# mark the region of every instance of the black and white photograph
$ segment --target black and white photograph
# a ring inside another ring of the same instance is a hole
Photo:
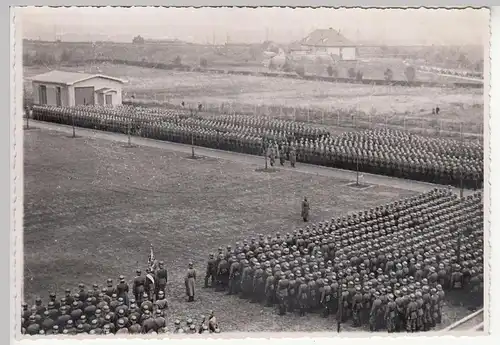
[[[22,66],[15,67],[22,75],[22,116],[23,172],[21,264],[22,281],[15,307],[16,331],[21,338],[72,337],[175,336],[213,338],[225,333],[278,332],[378,335],[469,333],[478,336],[488,333],[488,223],[484,218],[486,180],[485,137],[489,132],[485,103],[485,85],[488,79],[489,8],[460,9],[228,7],[24,7],[15,8]]]

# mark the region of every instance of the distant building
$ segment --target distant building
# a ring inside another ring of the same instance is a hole
[[[45,105],[65,106],[86,105],[105,105],[114,106],[122,104],[122,87],[125,81],[114,77],[97,74],[91,74],[60,71],[55,70],[39,75],[32,78],[34,104]]]
[[[326,53],[332,56],[336,56],[336,59],[341,60],[357,60],[357,45],[344,37],[337,31],[331,28],[328,29],[319,29],[314,31],[292,47],[292,53],[299,55],[308,54],[324,54]]]

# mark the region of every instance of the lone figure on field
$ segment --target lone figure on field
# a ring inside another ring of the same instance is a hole
[[[292,168],[296,167],[295,166],[296,160],[296,153],[294,148],[292,148],[289,154],[290,163]]]
[[[186,294],[188,297],[188,302],[193,302],[194,300],[195,291],[196,273],[195,269],[193,267],[193,263],[189,263],[189,266],[185,279]]]
[[[302,210],[301,215],[304,221],[304,222],[308,222],[309,214],[309,208],[310,210],[309,204],[306,197],[304,197],[304,199],[302,203]]]

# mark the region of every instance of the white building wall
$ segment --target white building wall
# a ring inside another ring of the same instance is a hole
[[[56,98],[56,88],[59,87],[61,88],[61,105],[66,106],[70,104],[69,99],[68,86],[57,84],[48,83],[32,82],[33,92],[33,100],[34,104],[40,104],[39,94],[39,90],[41,85],[45,85],[46,87],[47,101],[47,105],[57,105]]]
[[[335,55],[341,56],[340,55],[341,49],[338,47],[329,47],[325,50],[327,50],[328,54]]]
[[[80,82],[76,83],[72,86],[69,87],[69,94],[70,104],[73,105],[75,104],[75,98],[74,87],[94,87],[94,90],[98,90],[104,88],[110,88],[117,91],[116,93],[112,93],[113,101],[114,106],[122,104],[122,83],[112,80],[100,77],[96,77]],[[97,105],[98,96],[96,92],[94,99]]]
[[[342,60],[355,60],[357,59],[356,52],[356,47],[345,47],[343,48],[342,49]]]

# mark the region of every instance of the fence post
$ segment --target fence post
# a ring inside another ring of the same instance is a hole
[[[310,108],[307,108],[307,121],[309,124],[310,120]]]
[[[353,128],[356,128],[356,119],[355,115],[352,115],[352,122]]]
[[[71,117],[72,121],[72,137],[74,138],[76,137],[75,126],[74,115],[73,113]]]
[[[406,130],[406,117],[404,117],[403,120],[403,130]]]
[[[128,143],[129,148],[131,145],[131,119],[129,118],[127,122],[127,127]]]
[[[443,122],[440,118],[439,123],[439,135],[441,136],[443,128],[442,129],[443,123]]]
[[[321,122],[323,126],[324,124],[325,110],[323,108],[322,113],[322,121]]]
[[[337,126],[340,127],[340,111],[337,111]]]

